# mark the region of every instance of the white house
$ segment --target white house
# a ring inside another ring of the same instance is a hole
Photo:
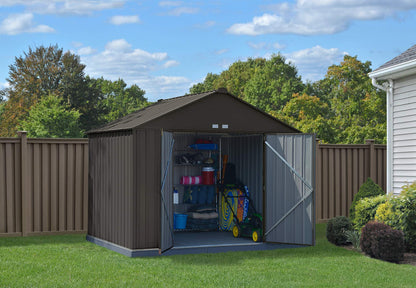
[[[387,92],[387,192],[396,194],[400,192],[403,185],[416,181],[416,44],[402,54],[387,62],[369,74],[375,87],[379,88]]]

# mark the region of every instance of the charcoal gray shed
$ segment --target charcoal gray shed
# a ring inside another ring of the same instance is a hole
[[[130,256],[160,253],[166,251],[174,245],[172,195],[174,185],[173,148],[196,137],[208,136],[220,142],[223,150],[238,167],[237,176],[252,189],[256,208],[263,215],[264,237],[265,242],[313,245],[315,236],[314,227],[315,222],[314,215],[314,135],[305,134],[234,96],[230,94],[224,89],[179,97],[159,101],[147,107],[97,129],[88,132],[89,142],[89,205],[88,240]]]

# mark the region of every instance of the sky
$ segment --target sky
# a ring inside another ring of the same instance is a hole
[[[150,101],[184,95],[192,85],[203,81],[207,73],[220,73],[228,68],[235,61],[258,57],[269,58],[274,54],[280,53],[291,63],[296,66],[303,81],[313,82],[322,79],[330,65],[339,65],[345,55],[357,56],[360,61],[371,61],[373,70],[403,52],[415,44],[416,18],[416,0],[330,0],[260,1],[247,0],[199,1],[136,1],[110,0],[102,1],[80,0],[0,0],[0,89],[8,86],[7,79],[10,65],[32,47],[55,45],[80,56],[81,62],[86,65],[85,72],[92,77],[113,80],[122,79],[129,85],[136,84],[146,91],[145,97]]]

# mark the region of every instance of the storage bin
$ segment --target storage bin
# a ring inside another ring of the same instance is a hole
[[[202,169],[202,184],[207,185],[213,185],[214,183],[214,171],[215,171],[213,167],[205,167],[203,168]]]
[[[174,229],[185,229],[186,227],[187,219],[188,215],[184,214],[174,213]]]

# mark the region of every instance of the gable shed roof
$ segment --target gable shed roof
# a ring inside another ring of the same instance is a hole
[[[416,72],[416,44],[404,52],[396,57],[385,63],[375,70],[368,75],[372,78],[376,78],[380,80],[391,79],[395,79],[407,76]]]
[[[151,105],[139,110],[119,119],[109,123],[99,128],[88,131],[87,134],[122,131],[130,130],[146,124],[152,121],[166,117],[171,113],[177,111],[190,105],[212,96],[216,96],[220,94],[226,97],[229,97],[240,102],[254,110],[260,113],[265,117],[279,123],[279,124],[296,133],[301,132],[296,129],[246,102],[231,94],[224,88],[220,88],[220,89],[203,93],[186,95],[168,99],[159,100]]]

